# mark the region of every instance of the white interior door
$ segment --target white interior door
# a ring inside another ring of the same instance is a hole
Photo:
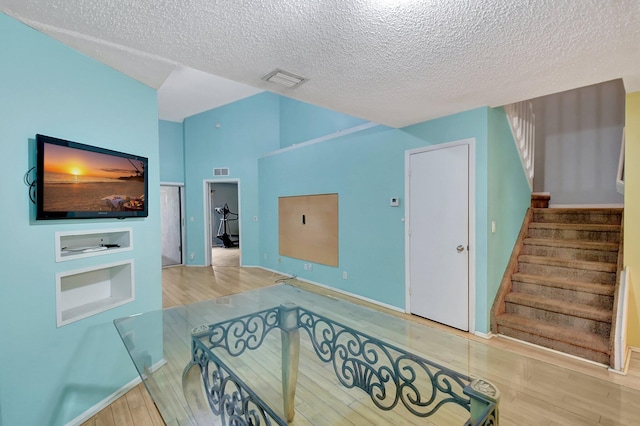
[[[160,193],[161,232],[162,260],[162,266],[169,266],[182,264],[182,226],[181,203],[181,188],[178,186],[160,186]]]
[[[410,311],[415,314],[462,330],[469,330],[469,258],[468,254],[469,236],[469,144],[461,144],[444,147],[433,147],[421,152],[412,153],[409,157],[409,259]]]

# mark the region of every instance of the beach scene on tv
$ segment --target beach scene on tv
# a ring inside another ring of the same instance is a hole
[[[44,211],[53,212],[82,211],[92,212],[99,211],[144,211],[145,171],[142,161],[46,143],[44,159],[44,176],[43,205]]]

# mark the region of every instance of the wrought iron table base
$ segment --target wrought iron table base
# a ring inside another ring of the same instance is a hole
[[[445,404],[453,403],[469,411],[470,417],[465,425],[498,425],[499,390],[483,378],[475,380],[390,344],[293,304],[284,305],[215,324],[196,327],[192,332],[192,360],[185,368],[183,376],[183,388],[185,392],[193,392],[189,379],[194,374],[192,368],[198,366],[208,405],[212,413],[220,417],[224,425],[286,425],[295,418],[295,396],[300,353],[300,328],[307,332],[317,356],[325,363],[332,363],[338,380],[347,388],[359,388],[366,392],[377,407],[383,410],[391,410],[400,404],[417,417],[429,417]],[[282,387],[285,420],[277,414],[214,353],[213,349],[221,348],[234,358],[249,350],[258,349],[270,331],[277,328],[281,330],[282,356]],[[429,391],[422,395],[418,386],[426,385],[417,378],[420,374],[427,375],[431,382]]]

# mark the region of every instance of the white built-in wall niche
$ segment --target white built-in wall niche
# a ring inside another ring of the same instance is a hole
[[[56,262],[59,262],[126,251],[133,250],[133,231],[131,227],[125,228],[55,232],[55,239]]]
[[[56,274],[56,304],[57,326],[60,327],[79,320],[133,301],[135,297],[134,272],[134,265],[132,260],[117,262],[63,272]]]

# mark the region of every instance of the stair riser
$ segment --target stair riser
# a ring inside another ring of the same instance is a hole
[[[553,287],[536,284],[512,281],[512,291],[522,293],[536,295],[569,302],[584,304],[589,306],[607,309],[612,309],[613,305],[613,296],[603,295],[569,289]]]
[[[608,364],[610,360],[609,351],[613,305],[613,290],[616,278],[617,251],[622,220],[622,209],[534,209],[532,218],[518,261],[518,274],[512,277],[510,293],[505,297],[504,314],[497,315],[495,324],[498,333],[604,364]]]
[[[574,328],[574,329],[588,332],[605,337],[610,336],[611,324],[590,319],[573,316],[517,304],[507,302],[505,305],[505,312],[518,315],[526,318],[545,321],[555,325]]]
[[[554,276],[560,278],[568,278],[577,281],[594,283],[615,284],[616,276],[615,272],[608,272],[585,270],[573,268],[526,263],[520,262],[518,268],[519,268],[519,272],[528,274],[546,276]]]
[[[533,219],[534,222],[550,223],[572,223],[595,224],[602,224],[621,225],[621,213],[610,214],[594,212],[576,213],[557,213],[550,211],[540,212],[534,212]]]
[[[617,251],[608,251],[558,247],[524,244],[522,254],[528,255],[545,256],[557,258],[576,260],[580,260],[600,262],[616,263],[617,259]]]
[[[531,238],[560,239],[565,239],[591,241],[612,242],[619,242],[620,232],[619,231],[598,231],[586,230],[564,229],[547,229],[529,228],[528,235]]]
[[[570,354],[597,362],[603,364],[609,365],[609,355],[577,346],[562,342],[555,341],[544,337],[535,335],[522,331],[498,325],[498,333],[508,336],[562,352]]]

